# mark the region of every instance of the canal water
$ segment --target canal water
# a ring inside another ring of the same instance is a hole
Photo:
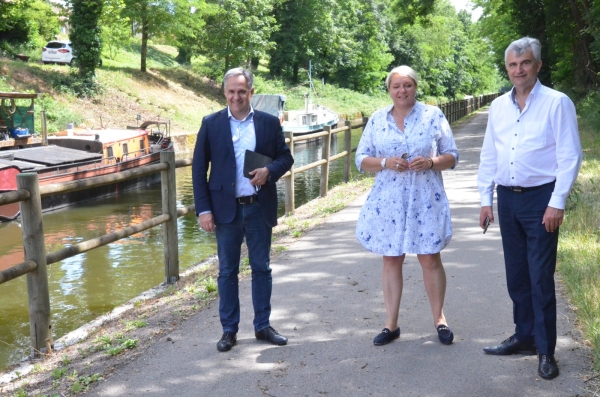
[[[50,298],[54,340],[62,336],[164,281],[162,228],[158,226],[119,241],[48,266]],[[45,213],[43,217],[46,248],[48,253],[69,245],[96,237],[149,219],[161,213],[160,184],[149,188],[121,193],[114,197],[92,201],[60,211]],[[26,277],[20,277],[0,285],[0,370],[28,355],[29,337],[29,325]],[[193,214],[178,218],[180,272],[216,254],[215,235],[201,231]],[[23,261],[23,252],[20,222],[0,223],[0,271]],[[295,175],[295,203],[297,207],[319,196],[320,182],[320,166]],[[180,207],[193,204],[193,197],[190,167],[177,169],[177,200]],[[322,140],[294,145],[296,167],[311,163],[321,158]],[[343,181],[343,158],[330,164],[329,186],[333,187]],[[331,155],[343,151],[343,136],[331,142]],[[279,215],[284,213],[283,181],[278,184],[279,194]],[[356,147],[362,131],[354,130],[351,147]],[[352,174],[355,178],[359,173],[353,165]]]

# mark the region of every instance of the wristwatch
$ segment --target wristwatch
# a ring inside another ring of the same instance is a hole
[[[381,165],[384,170],[386,167],[386,162],[387,158],[383,158],[381,161]]]

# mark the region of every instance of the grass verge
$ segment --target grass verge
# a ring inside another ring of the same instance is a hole
[[[561,227],[561,236],[559,242],[557,271],[567,291],[568,296],[575,312],[586,342],[591,346],[593,366],[595,370],[600,370],[600,199],[600,136],[598,129],[600,118],[594,110],[600,103],[600,98],[589,98],[580,105],[580,135],[584,152],[584,160],[577,180],[569,197],[564,223]]]

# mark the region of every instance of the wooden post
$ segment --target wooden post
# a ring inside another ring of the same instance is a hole
[[[320,192],[320,197],[326,197],[328,189],[329,171],[330,160],[331,132],[331,126],[325,126],[323,130],[329,133],[323,137],[322,156],[322,160],[326,160],[325,164],[321,165]]]
[[[30,326],[30,358],[36,358],[47,352],[47,346],[52,347],[53,343],[51,328],[50,307],[46,257],[43,226],[41,199],[39,190],[38,177],[37,173],[24,173],[17,175],[17,188],[30,191],[30,198],[20,202],[20,206],[22,222],[22,235],[24,248],[25,262],[34,261],[37,265],[35,269],[27,274],[26,278],[28,294]]]
[[[284,181],[285,191],[285,211],[286,215],[293,215],[295,208],[295,190],[294,186],[295,182],[294,173],[294,166],[291,167],[289,177],[286,177]],[[285,131],[285,137],[289,139],[289,147],[292,157],[294,156],[294,141],[293,132],[289,131]]]
[[[346,120],[345,125],[347,129],[344,133],[344,149],[347,153],[345,160],[344,169],[344,182],[349,182],[351,175],[352,151],[351,138],[352,130],[352,126],[351,128],[352,123],[350,120]]]
[[[165,267],[165,284],[175,283],[179,278],[178,234],[177,225],[176,186],[176,178],[175,153],[168,151],[161,151],[160,156],[161,162],[169,164],[169,168],[161,173],[162,209],[162,213],[171,215],[171,219],[163,224],[164,255]]]
[[[47,128],[47,122],[46,113],[43,109],[41,112],[41,118],[42,138],[42,143],[43,147],[48,145]]]

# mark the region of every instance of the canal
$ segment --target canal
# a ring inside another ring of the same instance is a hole
[[[122,240],[53,264],[48,267],[50,298],[54,339],[58,338],[105,313],[164,281],[162,227],[156,227]],[[43,218],[47,252],[53,252],[63,247],[145,221],[161,213],[160,184],[149,188],[121,193],[117,196],[93,201],[64,210],[46,213]],[[26,277],[19,277],[0,286],[0,370],[28,355],[29,325]],[[180,272],[216,254],[215,236],[199,229],[196,218],[191,214],[178,219]],[[0,223],[0,270],[24,261],[20,222]],[[320,166],[295,175],[295,203],[297,207],[319,196],[320,182]],[[180,207],[193,204],[193,197],[190,167],[177,169],[177,200]],[[322,140],[295,145],[295,167],[307,164],[321,159]],[[329,188],[343,182],[343,158],[330,164]],[[343,135],[331,142],[331,155],[343,151]],[[284,214],[284,198],[283,181],[278,182],[279,195],[279,215]],[[353,130],[352,147],[356,147],[362,131]],[[359,174],[353,164],[352,174],[355,178]]]

